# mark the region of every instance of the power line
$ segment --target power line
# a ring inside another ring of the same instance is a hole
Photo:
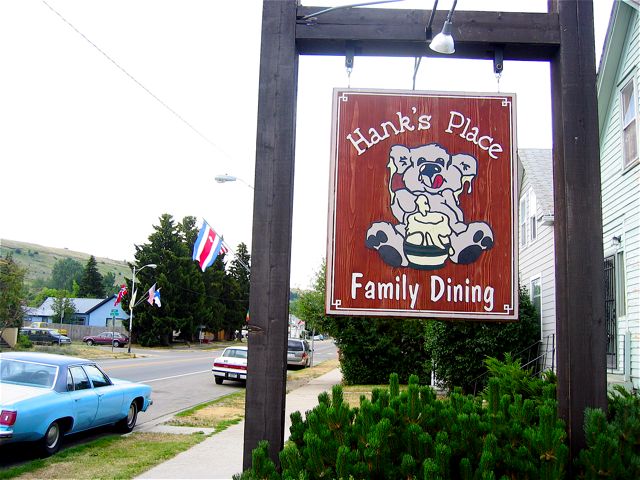
[[[232,158],[227,153],[199,130],[156,95],[152,92],[103,50],[79,30],[60,13],[44,0],[41,0],[45,5],[94,48],[98,51],[117,68],[153,98],[204,140],[212,146],[227,156],[225,157]]]

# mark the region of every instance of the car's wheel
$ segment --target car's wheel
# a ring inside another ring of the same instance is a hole
[[[118,340],[114,340],[113,343],[113,347],[117,348],[120,347],[120,342]]]
[[[59,449],[62,442],[62,433],[60,425],[58,421],[53,421],[49,426],[44,436],[41,440],[41,448],[42,452],[45,456],[49,456],[55,454]]]
[[[129,407],[128,411],[127,416],[117,423],[116,427],[120,432],[127,433],[131,432],[134,428],[136,424],[138,412],[138,407],[136,402],[132,401]]]
[[[95,342],[91,339],[88,339],[86,342],[86,343],[88,346],[92,346],[94,343]]]
[[[219,385],[223,384],[223,382],[224,378],[220,376],[214,376],[215,382],[215,383]]]

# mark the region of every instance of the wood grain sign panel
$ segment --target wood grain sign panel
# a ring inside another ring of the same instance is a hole
[[[517,320],[517,225],[516,219],[517,179],[515,132],[515,94],[458,93],[337,89],[334,93],[331,180],[330,190],[326,312],[333,315],[423,317],[495,320]]]

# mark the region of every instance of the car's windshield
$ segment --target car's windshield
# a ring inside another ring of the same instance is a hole
[[[52,388],[55,381],[58,369],[56,366],[19,360],[9,359],[0,359],[0,382],[14,384],[47,388]]]

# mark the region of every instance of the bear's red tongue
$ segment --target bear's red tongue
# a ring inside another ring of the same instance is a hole
[[[437,189],[441,187],[444,182],[444,180],[442,176],[440,175],[436,175],[433,180],[432,183],[432,188],[436,188]]]

